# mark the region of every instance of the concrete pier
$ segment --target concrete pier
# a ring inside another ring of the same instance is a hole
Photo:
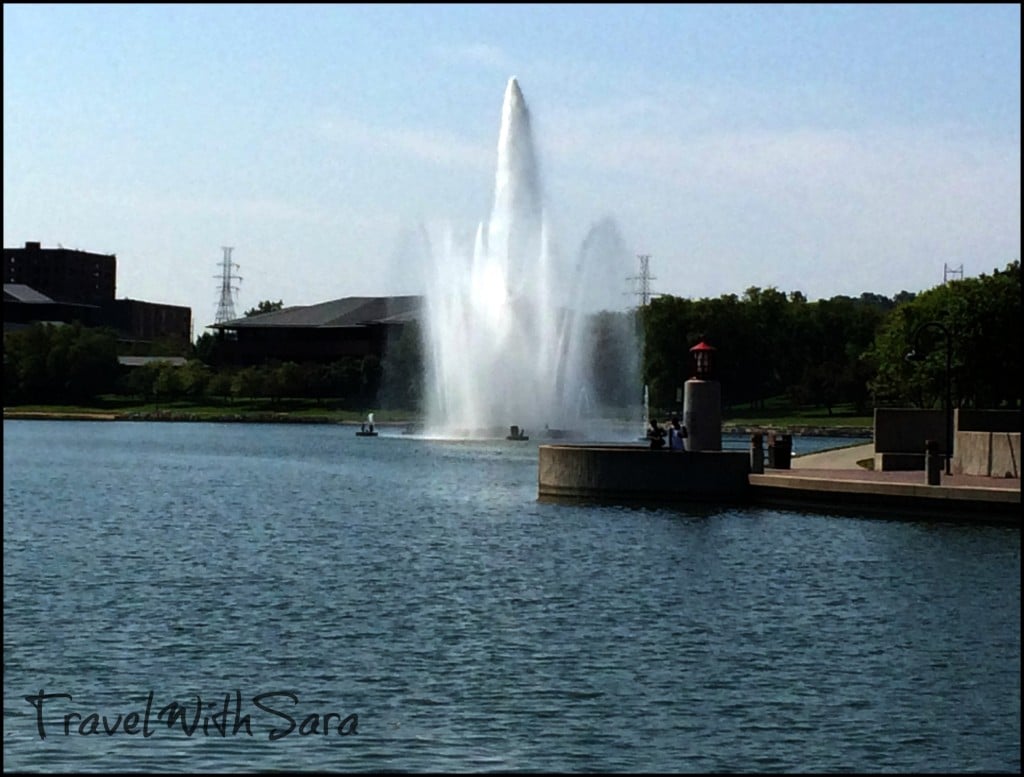
[[[538,450],[538,493],[540,497],[561,497],[631,501],[695,501],[704,500],[727,501],[744,501],[748,492],[749,453],[745,451],[676,452],[629,445],[541,445]]]
[[[872,445],[868,444],[793,458],[793,470],[763,469],[763,474],[751,472],[750,451],[683,453],[653,450],[629,445],[545,445],[538,447],[538,498],[571,498],[614,503],[669,503],[681,505],[702,502],[812,510],[826,515],[839,514],[913,520],[946,520],[1020,525],[1021,479],[942,474],[940,485],[927,485],[921,472],[871,471],[857,463],[872,456]]]

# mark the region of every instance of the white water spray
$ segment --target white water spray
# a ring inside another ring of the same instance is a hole
[[[592,397],[590,344],[585,329],[585,313],[592,311],[594,294],[622,281],[627,256],[613,226],[606,220],[592,229],[573,264],[561,261],[553,248],[544,211],[541,182],[526,103],[515,77],[507,83],[501,117],[493,207],[489,219],[478,227],[472,247],[460,247],[451,231],[430,243],[432,272],[427,279],[424,349],[427,370],[426,432],[440,436],[473,437],[503,436],[512,424],[541,435],[543,428],[562,429],[579,425],[580,397]],[[608,274],[615,262],[623,262],[612,277]]]

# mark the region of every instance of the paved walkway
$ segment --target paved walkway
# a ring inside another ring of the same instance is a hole
[[[874,450],[873,443],[853,446],[793,457],[790,471],[765,469],[765,475],[787,475],[803,478],[901,484],[925,485],[926,481],[924,471],[874,471],[859,466],[858,461],[873,458]],[[955,474],[947,475],[942,472],[940,486],[976,488],[1021,492],[1021,478],[1000,478]]]
[[[869,443],[834,449],[804,455],[796,454],[791,461],[791,469],[864,469],[857,466],[857,461],[873,458],[874,452],[874,442]]]

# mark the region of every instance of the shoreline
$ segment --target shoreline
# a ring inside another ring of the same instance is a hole
[[[137,422],[250,423],[319,424],[354,426],[361,424],[360,420],[344,420],[323,416],[301,416],[283,412],[228,413],[208,415],[179,411],[111,412],[19,411],[4,408],[3,420],[111,421]],[[871,439],[874,431],[869,427],[843,426],[830,426],[811,424],[787,426],[770,424],[762,426],[722,423],[722,433],[730,434],[776,433],[809,436],[841,437]],[[374,423],[377,428],[403,428],[418,425],[419,420],[403,421],[384,421]]]

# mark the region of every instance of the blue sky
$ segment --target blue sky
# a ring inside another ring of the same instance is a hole
[[[650,254],[653,291],[695,298],[772,287],[818,299],[839,294],[919,292],[942,283],[944,265],[963,268],[967,278],[990,272],[1020,258],[1020,7],[1016,5],[202,5],[4,5],[4,246],[32,241],[118,255],[118,296],[191,306],[197,335],[215,318],[221,246],[232,246],[243,278],[235,305],[239,313],[266,298],[306,305],[342,296],[419,293],[409,236],[422,224],[472,228],[490,212],[502,96],[509,77],[516,75],[531,111],[548,212],[555,240],[572,252],[595,221],[612,216],[632,254]],[[634,262],[606,282],[627,305]]]

